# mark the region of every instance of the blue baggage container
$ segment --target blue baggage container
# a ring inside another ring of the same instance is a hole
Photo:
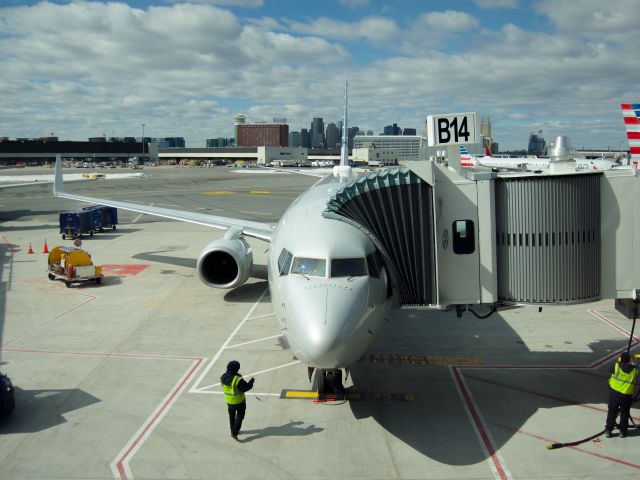
[[[102,214],[99,208],[91,208],[83,207],[82,210],[88,213],[91,224],[92,229],[95,233],[103,230],[102,218]]]
[[[102,231],[107,228],[115,230],[118,222],[117,217],[117,210],[115,207],[111,207],[102,205],[91,205],[93,206],[83,207],[83,210],[92,212],[92,214],[98,216],[99,218],[100,225],[97,229],[98,231]]]
[[[75,210],[73,211],[61,212],[59,216],[60,232],[62,235],[62,239],[70,238],[72,239],[82,237],[83,234],[89,234],[91,237],[94,233],[91,215],[88,211],[82,210]]]

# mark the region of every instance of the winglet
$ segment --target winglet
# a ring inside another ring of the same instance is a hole
[[[53,191],[54,196],[60,196],[64,195],[63,179],[62,170],[62,166],[61,155],[57,153],[56,157]]]

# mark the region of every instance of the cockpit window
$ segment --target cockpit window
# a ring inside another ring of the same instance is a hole
[[[293,261],[293,265],[291,271],[292,274],[300,274],[308,276],[325,277],[326,275],[326,259],[296,257]]]
[[[331,260],[331,277],[343,277],[364,276],[368,275],[364,258],[337,258]]]

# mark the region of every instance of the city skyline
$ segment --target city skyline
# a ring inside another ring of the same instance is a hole
[[[474,111],[492,118],[494,139],[505,149],[525,148],[529,133],[542,130],[545,139],[567,134],[576,147],[622,148],[627,146],[619,104],[640,101],[640,60],[633,41],[640,32],[640,11],[633,0],[555,2],[551,0],[433,0],[429,2],[361,0],[336,0],[305,4],[305,9],[292,0],[197,0],[187,3],[176,0],[132,0],[116,2],[5,0],[0,8],[0,67],[3,72],[0,82],[0,137],[47,137],[53,132],[62,139],[140,135],[156,137],[184,136],[188,145],[202,145],[211,136],[234,137],[233,115],[241,111],[254,121],[268,121],[274,117],[286,117],[293,130],[309,129],[310,118],[321,117],[335,124],[341,117],[344,79],[350,83],[350,124],[379,133],[392,123],[422,131],[428,114]]]

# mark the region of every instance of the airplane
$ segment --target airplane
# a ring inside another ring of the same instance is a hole
[[[460,147],[460,163],[461,167],[472,167],[479,166],[500,169],[524,169],[530,171],[541,171],[549,169],[550,162],[550,158],[540,158],[535,156],[525,157],[513,157],[507,158],[493,157],[487,147],[485,147],[485,155],[481,157],[472,156],[462,144]],[[614,160],[600,159],[575,158],[575,171],[588,170],[609,170],[620,166]]]
[[[348,223],[325,218],[321,214],[339,187],[355,178],[347,157],[347,85],[345,81],[343,129],[340,164],[295,200],[275,225],[244,220],[142,205],[68,193],[64,191],[60,157],[56,159],[53,194],[58,197],[110,206],[127,210],[226,230],[224,237],[210,243],[202,250],[197,261],[197,269],[201,282],[214,288],[231,289],[242,285],[250,277],[253,261],[252,250],[244,237],[250,237],[270,243],[267,270],[273,310],[280,323],[282,332],[294,355],[307,366],[310,381],[315,372],[314,386],[322,392],[339,392],[343,390],[342,369],[349,375],[349,367],[364,355],[393,306],[393,298],[390,294],[390,275],[379,252],[369,237],[358,228]]]

